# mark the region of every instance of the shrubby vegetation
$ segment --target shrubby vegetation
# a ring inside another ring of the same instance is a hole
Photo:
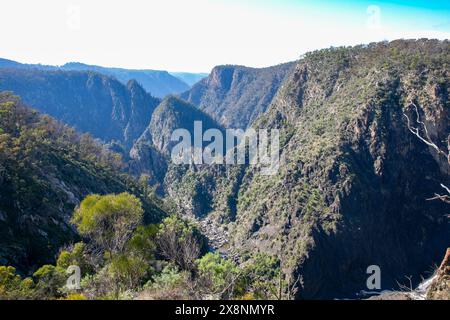
[[[25,298],[25,299],[34,297],[34,281],[30,278],[23,279],[18,275],[16,273],[16,268],[9,266],[0,266],[0,299],[16,299]]]
[[[52,262],[59,248],[70,242],[77,242],[79,237],[69,223],[70,218],[75,206],[86,196],[93,193],[103,194],[127,192],[136,196],[141,200],[145,213],[143,218],[147,223],[160,221],[163,215],[160,200],[151,195],[151,188],[146,188],[129,176],[123,173],[124,165],[119,154],[110,151],[87,134],[80,135],[72,128],[23,105],[19,98],[9,93],[0,93],[0,265],[14,265],[21,274],[29,274],[36,266]]]
[[[103,195],[88,195],[75,210],[72,219],[72,223],[82,237],[82,241],[61,249],[55,265],[47,264],[35,271],[31,277],[22,278],[13,267],[0,266],[0,299],[66,299],[70,300],[89,299],[202,299],[209,298],[242,299],[267,298],[274,297],[272,287],[276,286],[278,272],[278,261],[273,257],[259,255],[256,260],[240,264],[217,253],[208,252],[207,242],[194,224],[175,215],[170,215],[158,224],[143,225],[143,210],[141,201],[136,197],[127,193]],[[70,275],[67,271],[70,266],[78,266],[81,272],[80,288],[67,287],[67,281]]]
[[[0,203],[0,231],[2,235],[0,253],[0,274],[0,299],[125,299],[132,298],[171,299],[182,298],[187,299],[212,297],[239,298],[254,288],[247,284],[251,281],[246,272],[238,272],[240,265],[216,253],[208,253],[209,249],[206,239],[192,222],[173,214],[161,219],[165,212],[171,212],[170,208],[158,199],[144,177],[138,182],[121,173],[123,164],[118,154],[110,152],[88,135],[79,135],[71,128],[24,106],[17,97],[3,92],[0,97],[0,197],[7,200]],[[67,272],[70,266],[78,266],[80,270],[80,289],[67,288],[67,280],[72,274]],[[33,255],[31,259],[42,266],[20,264],[26,255],[19,256],[22,249]],[[24,233],[24,229],[36,231],[32,234]]]

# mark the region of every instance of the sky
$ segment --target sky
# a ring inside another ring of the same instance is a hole
[[[214,66],[224,64],[236,64],[254,67],[264,67],[295,60],[308,51],[335,46],[350,45],[402,38],[427,38],[450,39],[450,1],[402,1],[398,0],[384,1],[273,0],[71,0],[0,0],[0,57],[27,63],[37,63],[59,65],[72,61],[111,67],[194,72],[209,72]]]

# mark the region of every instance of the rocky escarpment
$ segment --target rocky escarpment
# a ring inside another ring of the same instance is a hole
[[[227,128],[247,128],[258,116],[266,111],[277,91],[286,77],[292,69],[295,63],[287,63],[276,66],[260,69],[229,65],[215,67],[209,76],[196,84],[188,91],[181,94],[181,98],[193,104],[211,116]]]
[[[151,178],[152,182],[162,184],[166,174],[168,166],[171,164],[171,149],[179,142],[171,140],[172,133],[177,129],[185,129],[190,133],[192,146],[194,141],[194,121],[200,121],[203,130],[200,133],[201,140],[203,132],[209,129],[216,129],[223,130],[219,124],[206,114],[190,104],[174,96],[167,96],[155,110],[153,114],[149,125],[134,145],[130,152],[130,169],[133,174],[148,174]]]
[[[134,142],[142,133],[149,123],[153,111],[160,101],[149,94],[134,80],[125,85],[110,77],[93,72],[75,71],[50,71],[34,69],[11,69],[0,69],[0,90],[12,91],[23,98],[24,102],[40,111],[74,127],[79,131],[89,133],[105,142],[116,141],[129,150]]]
[[[450,227],[447,204],[437,201],[427,201],[440,187],[440,183],[449,183],[448,162],[437,155],[409,131],[404,113],[411,118],[415,117],[414,106],[418,107],[420,118],[424,120],[434,141],[444,146],[450,133],[449,78],[450,45],[448,41],[419,40],[372,44],[368,46],[323,50],[307,54],[297,65],[277,94],[267,112],[257,119],[253,126],[257,128],[281,128],[281,152],[284,162],[277,174],[272,176],[261,175],[258,167],[205,168],[180,172],[169,189],[173,198],[182,198],[192,190],[190,201],[184,201],[186,210],[212,218],[230,234],[229,248],[242,253],[268,252],[281,257],[283,269],[298,287],[297,298],[326,298],[349,297],[366,288],[367,266],[378,265],[382,273],[382,289],[393,289],[410,275],[416,284],[434,263],[439,262],[450,241]],[[204,210],[191,210],[201,205]]]

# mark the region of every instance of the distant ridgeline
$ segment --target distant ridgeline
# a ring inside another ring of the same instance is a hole
[[[202,73],[174,72],[170,73],[166,71],[155,70],[137,69],[111,68],[74,62],[67,63],[61,66],[53,66],[37,64],[24,64],[14,61],[0,58],[0,68],[10,68],[33,69],[52,71],[91,71],[114,77],[125,85],[131,80],[136,80],[144,89],[155,97],[162,98],[166,95],[180,93],[189,89],[189,87],[203,78],[208,76],[208,74]]]
[[[97,73],[85,71],[49,71],[34,69],[0,69],[0,90],[11,91],[22,98],[24,102],[43,113],[48,114],[74,127],[80,132],[89,133],[107,143],[118,142],[125,148],[129,148],[140,135],[149,123],[152,113],[160,101],[149,94],[133,79],[125,85],[111,77]]]

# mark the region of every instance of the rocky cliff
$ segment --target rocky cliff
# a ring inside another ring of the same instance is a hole
[[[404,114],[415,117],[413,106],[417,106],[433,140],[444,146],[450,133],[449,78],[450,46],[448,41],[419,40],[372,44],[350,48],[336,48],[309,53],[298,62],[276,95],[267,111],[252,124],[256,128],[281,128],[281,152],[284,162],[276,176],[262,176],[257,167],[217,167],[184,171],[175,181],[190,180],[190,184],[174,183],[169,187],[171,198],[184,199],[190,191],[191,201],[180,201],[186,211],[194,214],[201,212],[199,219],[217,227],[215,231],[229,236],[229,241],[220,249],[229,254],[252,254],[259,251],[273,253],[282,258],[282,267],[297,288],[297,298],[326,298],[349,297],[366,288],[366,268],[373,264],[381,268],[383,289],[395,287],[411,275],[416,283],[433,264],[439,262],[450,241],[450,224],[447,204],[437,201],[427,201],[440,187],[441,182],[449,183],[449,164],[409,131]],[[234,73],[229,70],[226,80],[216,84],[233,83]],[[192,210],[200,205],[204,210]],[[209,80],[214,79],[214,71]]]
[[[181,94],[181,98],[193,104],[211,116],[227,128],[247,128],[258,116],[266,111],[277,91],[294,65],[294,63],[288,63],[261,69],[229,65],[215,67],[209,76],[196,84],[188,91]]]
[[[206,114],[192,105],[174,96],[167,96],[155,110],[153,114],[149,125],[134,145],[130,152],[130,166],[132,174],[148,174],[153,182],[162,184],[170,162],[171,150],[177,142],[171,140],[171,136],[174,130],[179,129],[187,129],[191,135],[192,145],[194,137],[194,121],[200,121],[202,125],[203,131],[207,130],[211,128],[223,130],[219,124]]]

